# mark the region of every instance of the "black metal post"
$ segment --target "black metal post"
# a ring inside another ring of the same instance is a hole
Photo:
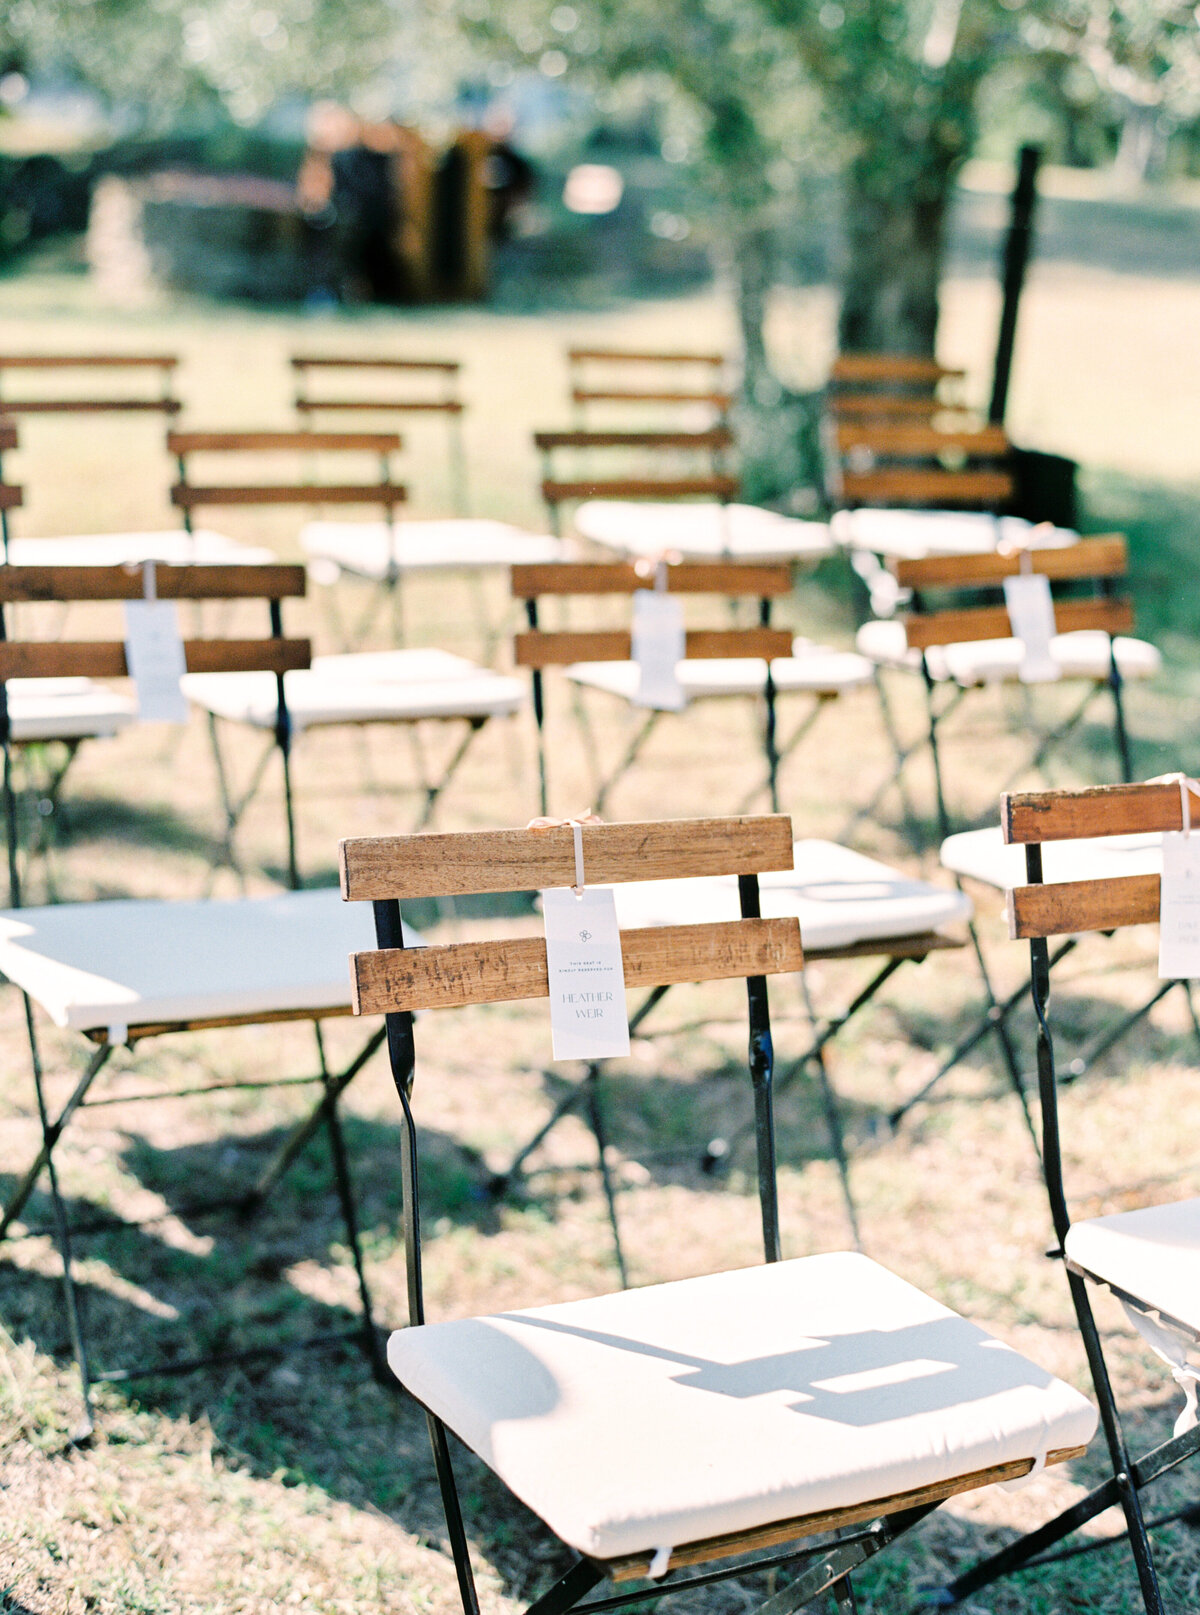
[[[749,1019],[749,1063],[754,1097],[758,1179],[765,1257],[767,1263],[781,1260],[778,1200],[773,1086],[774,1054],[770,1025],[766,978],[760,976],[746,978]],[[757,875],[739,875],[738,880],[741,916],[744,920],[761,918],[760,894]]]
[[[1003,300],[994,367],[993,384],[988,416],[990,422],[1002,424],[1005,413],[1013,360],[1019,305],[1032,245],[1033,221],[1036,196],[1036,178],[1042,155],[1041,148],[1026,144],[1020,150],[1016,184],[1012,195],[1010,224],[1004,250],[1003,273]]]

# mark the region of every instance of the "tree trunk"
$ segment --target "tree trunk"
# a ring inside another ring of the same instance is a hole
[[[951,156],[938,163],[936,151],[926,149],[927,160],[914,177],[912,163],[882,161],[878,150],[853,162],[846,176],[845,227],[847,254],[839,328],[840,347],[845,351],[878,351],[932,356],[935,349],[946,218],[958,164]]]

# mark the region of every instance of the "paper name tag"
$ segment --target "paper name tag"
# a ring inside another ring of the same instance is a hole
[[[549,988],[553,1059],[558,1060],[603,1058],[629,1054],[629,1031],[620,937],[613,892],[609,887],[586,888],[578,898],[571,889],[552,889],[542,892]]]
[[[1166,979],[1200,979],[1200,829],[1186,838],[1181,832],[1164,833],[1162,840],[1163,865],[1161,879],[1159,957],[1159,976]]]
[[[185,654],[177,617],[176,604],[173,600],[133,600],[125,602],[125,644],[127,665],[136,687],[139,720],[186,723],[188,717],[188,704],[179,684],[186,670]]]
[[[1063,672],[1051,655],[1050,646],[1056,631],[1053,602],[1049,580],[1045,575],[1029,573],[1005,578],[1002,583],[1013,637],[1023,642],[1024,654],[1017,673],[1020,681],[1025,683],[1048,682],[1061,678]]]
[[[685,658],[686,640],[682,599],[662,591],[639,590],[633,594],[632,639],[632,658],[639,668],[639,684],[633,699],[635,705],[663,710],[679,711],[687,705],[687,698],[677,674],[678,663]]]

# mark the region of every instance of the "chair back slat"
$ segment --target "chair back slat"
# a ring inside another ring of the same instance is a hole
[[[569,562],[514,565],[511,571],[513,598],[529,600],[544,596],[628,594],[651,587],[655,580],[654,564]],[[725,595],[731,598],[744,595],[772,598],[788,594],[792,586],[790,569],[785,565],[708,562],[684,562],[666,567],[666,588],[669,593]]]
[[[549,505],[600,498],[609,499],[664,501],[697,497],[728,501],[735,500],[740,489],[740,480],[728,474],[675,478],[620,478],[571,481],[546,480],[541,483],[542,498]]]
[[[138,354],[0,354],[0,371],[8,369],[119,368],[153,368],[166,372],[172,371],[180,364],[177,356],[161,354],[154,355]]]
[[[1026,844],[1129,834],[1180,831],[1183,827],[1179,783],[1147,782],[1070,790],[1004,794],[1001,799],[1001,823],[1005,842],[1012,844]]]
[[[0,419],[0,452],[14,450],[18,447],[18,431],[15,423]],[[0,411],[4,410],[4,403],[0,398]]]
[[[933,394],[918,396],[881,393],[836,393],[829,400],[829,410],[834,422],[877,421],[881,423],[928,422],[942,415],[961,417],[969,413],[963,405],[945,401]]]
[[[303,597],[306,591],[306,572],[302,566],[289,564],[171,565],[159,562],[155,567],[155,589],[159,598],[205,600],[252,598],[275,600]],[[37,602],[71,602],[142,599],[145,590],[143,566],[19,566],[0,566],[0,603]]]
[[[313,369],[364,370],[437,373],[455,376],[461,369],[461,362],[436,359],[367,357],[363,356],[323,356],[297,355],[290,358],[291,367],[298,371]]]
[[[0,509],[12,509],[20,507],[23,503],[23,491],[22,487],[6,484],[0,484]]]
[[[563,887],[575,882],[574,835],[569,825],[537,830],[520,829],[467,833],[430,833],[388,837],[364,837],[342,841],[339,850],[342,895],[349,900],[396,900]],[[586,878],[591,885],[715,875],[746,875],[793,868],[792,827],[787,815],[583,825],[582,840]]]
[[[1085,881],[1039,883],[1011,889],[1007,902],[1010,936],[1015,939],[1047,938],[1084,932],[1108,932],[1130,925],[1158,923],[1160,911],[1160,877],[1156,873]]]
[[[911,355],[849,352],[838,355],[831,369],[831,379],[835,382],[853,382],[923,384],[931,386],[948,379],[965,380],[965,370],[945,366],[931,359]]]
[[[122,641],[0,641],[0,681],[15,678],[31,679],[69,677],[116,678],[128,676],[125,645]],[[265,672],[280,673],[307,668],[311,661],[311,643],[306,639],[263,638],[259,639],[188,640],[183,643],[188,672]]]
[[[2,406],[6,413],[17,415],[46,414],[76,414],[148,412],[172,415],[179,413],[182,407],[179,401],[171,398],[48,398],[26,399],[4,397]]]
[[[578,404],[601,402],[686,404],[704,404],[723,414],[727,413],[734,401],[734,394],[723,391],[701,391],[658,389],[614,389],[574,387],[570,391],[572,402]]]
[[[317,484],[311,483],[199,486],[183,483],[173,485],[170,494],[172,504],[181,509],[212,508],[226,506],[297,504],[368,504],[391,505],[405,502],[408,490],[402,485],[383,481],[376,483],[350,484]]]
[[[281,430],[181,431],[168,433],[168,451],[177,455],[205,452],[321,451],[372,452],[383,454],[399,451],[402,440],[398,434],[387,432],[322,431],[306,430]]]
[[[632,637],[629,632],[616,630],[550,632],[536,631],[521,632],[514,636],[514,658],[517,665],[533,669],[566,666],[579,662],[628,662],[632,654]],[[688,660],[723,660],[741,658],[772,660],[790,657],[793,649],[792,635],[788,630],[757,627],[741,629],[688,629],[685,635],[685,654]]]
[[[843,471],[841,478],[842,498],[849,504],[870,505],[994,507],[1005,504],[1011,499],[1014,489],[1013,477],[1007,472],[995,470],[969,470],[957,471],[919,467],[887,467],[868,471]]]
[[[354,412],[362,414],[374,411],[381,413],[423,413],[461,415],[465,413],[466,405],[458,399],[404,399],[386,398],[336,399],[297,397],[293,405],[301,415],[312,415],[328,411]]]
[[[978,458],[1001,458],[1009,454],[1011,445],[1003,428],[994,426],[940,429],[924,423],[892,423],[852,422],[840,420],[835,427],[838,448],[843,454],[863,449],[881,458],[907,458],[936,457],[952,453]]]
[[[644,364],[697,365],[720,370],[727,361],[723,354],[707,352],[628,350],[573,347],[568,350],[568,360],[573,363],[592,361],[601,362]]]
[[[921,649],[941,645],[1009,638],[1012,632],[1010,618],[1004,605],[941,611],[926,616],[911,614],[902,618],[910,648]],[[1097,629],[1112,635],[1131,633],[1134,623],[1132,603],[1128,598],[1093,598],[1054,601],[1055,632],[1064,633]]]
[[[1077,543],[1050,548],[1033,548],[1024,554],[995,552],[978,554],[932,555],[909,559],[892,559],[888,565],[902,588],[972,588],[997,583],[1026,569],[1054,580],[1124,576],[1128,565],[1127,542],[1123,534],[1111,534],[1082,539]]]
[[[548,996],[546,944],[540,937],[412,949],[376,951],[351,955],[352,999],[356,1014],[374,1014],[535,999]],[[797,919],[748,920],[624,931],[621,939],[625,984],[628,989],[796,972],[804,965]]]
[[[708,452],[731,448],[735,439],[728,428],[720,427],[702,431],[658,430],[634,431],[587,429],[535,432],[534,439],[536,448],[545,453],[560,448],[628,448],[696,450]]]

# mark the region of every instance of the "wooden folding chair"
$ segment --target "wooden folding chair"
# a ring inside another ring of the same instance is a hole
[[[863,1256],[839,1252],[782,1262],[776,1186],[767,976],[803,965],[796,921],[759,918],[759,873],[789,867],[792,831],[787,818],[588,826],[581,831],[586,882],[736,876],[742,917],[727,923],[626,931],[621,939],[627,986],[745,977],[765,1266],[488,1317],[427,1322],[423,1286],[413,1012],[547,996],[544,943],[534,939],[458,944],[417,953],[402,944],[401,903],[418,897],[571,885],[579,878],[570,828],[345,841],[341,853],[343,895],[374,904],[378,949],[351,962],[359,1012],[385,1014],[394,1083],[404,1118],[403,1177],[410,1324],[389,1341],[389,1364],[426,1413],[463,1608],[474,1615],[478,1604],[448,1435],[461,1439],[574,1555],[572,1565],[528,1608],[531,1615],[563,1615],[607,1577],[616,1594],[581,1606],[610,1610],[767,1568],[792,1574],[760,1608],[771,1615],[789,1615],[828,1593],[839,1612],[856,1609],[849,1574],[951,1496],[1079,1455],[1095,1430],[1095,1411],[1079,1394]]]
[[[324,656],[289,678],[288,701],[293,731],[349,724],[402,723],[413,733],[425,721],[465,725],[461,739],[438,779],[419,778],[424,802],[420,824],[427,822],[440,795],[463,760],[470,743],[491,718],[511,715],[524,707],[525,693],[519,682],[437,649]],[[171,434],[170,445],[179,458],[180,479],[171,496],[188,518],[199,507],[231,505],[241,508],[287,504],[380,505],[390,526],[396,504],[404,500],[405,490],[390,480],[389,456],[400,444],[396,434],[310,432],[192,432]],[[260,672],[190,674],[184,686],[188,697],[207,712],[225,823],[225,858],[235,870],[234,840],[240,822],[256,794],[273,751],[276,695],[272,681]],[[379,454],[380,481],[331,484],[315,482],[196,486],[188,480],[188,458],[195,453],[278,454],[308,451]],[[220,742],[219,720],[251,727],[268,737],[258,765],[242,787],[235,789]],[[413,746],[419,769],[425,768],[418,744]]]
[[[317,417],[371,416],[376,418],[426,416],[445,419],[448,430],[449,466],[455,512],[464,516],[468,510],[468,501],[463,419],[466,407],[460,392],[461,362],[453,360],[320,355],[292,355],[290,362],[296,382],[294,406],[304,425],[315,426]],[[374,379],[420,377],[417,396],[375,395],[368,380],[367,391],[356,391],[354,396],[313,396],[309,389],[315,374],[322,377],[332,372],[336,376],[348,374],[355,382],[365,377]]]
[[[740,485],[737,477],[726,471],[726,457],[735,445],[729,428],[720,426],[703,431],[625,431],[577,430],[535,432],[533,441],[542,458],[541,492],[555,536],[562,534],[562,506],[587,501],[631,501],[664,503],[695,499],[720,508],[735,501]],[[609,455],[615,451],[631,469],[598,476],[577,466],[581,456],[592,465],[596,454]],[[559,475],[563,452],[576,456],[575,475]]]
[[[1072,1221],[1063,1157],[1058,1068],[1050,1008],[1051,941],[1159,921],[1160,874],[1149,873],[1045,881],[1044,855],[1068,851],[1083,838],[1154,837],[1184,829],[1180,782],[1004,796],[1000,807],[1005,846],[1025,851],[1025,881],[1007,894],[1011,936],[1029,940],[1032,996],[1038,1022],[1037,1063],[1042,1112],[1043,1158],[1056,1244],[1050,1255],[1063,1263],[1098,1402],[1113,1476],[1049,1522],[959,1576],[943,1590],[942,1603],[955,1604],[996,1580],[1043,1558],[1056,1544],[1112,1506],[1120,1505],[1147,1615],[1166,1615],[1150,1545],[1140,1494],[1151,1483],[1200,1451],[1200,1430],[1195,1417],[1195,1370],[1186,1359],[1200,1344],[1200,1197]],[[1127,1316],[1187,1392],[1187,1401],[1172,1438],[1137,1459],[1129,1452],[1089,1295],[1091,1283],[1110,1291],[1123,1305]]]
[[[582,427],[596,404],[629,407],[652,405],[691,414],[701,411],[711,415],[711,425],[724,425],[736,396],[728,384],[729,361],[721,353],[642,351],[573,347],[567,353],[570,394],[578,425]]]
[[[897,746],[896,769],[862,813],[870,812],[914,756],[928,746],[934,769],[937,818],[943,840],[951,829],[942,774],[940,736],[947,717],[975,690],[998,684],[1020,688],[1020,670],[1026,647],[1013,636],[1004,604],[944,605],[956,595],[997,596],[1005,579],[1027,570],[1046,577],[1057,594],[1054,603],[1056,633],[1049,650],[1063,680],[1086,684],[1083,699],[1064,721],[1038,737],[1026,768],[1040,769],[1047,755],[1074,731],[1102,689],[1110,692],[1113,702],[1113,740],[1122,777],[1129,779],[1133,769],[1122,696],[1124,682],[1154,676],[1162,662],[1154,646],[1130,637],[1134,608],[1122,589],[1127,575],[1127,545],[1123,535],[1107,535],[1064,546],[1008,554],[938,555],[889,563],[898,586],[912,591],[910,609],[896,620],[868,622],[858,633],[857,648],[881,670],[915,673],[922,678],[927,696],[928,730],[913,747]]]
[[[7,354],[0,354],[0,412],[9,416],[42,414],[157,413],[172,417],[183,407],[173,393],[175,371],[179,362],[177,356],[161,354]],[[12,373],[65,372],[82,371],[88,377],[100,371],[106,378],[125,371],[136,378],[150,372],[157,373],[160,388],[157,393],[115,391],[102,394],[9,396],[6,377]]]
[[[41,1141],[31,1163],[18,1177],[0,1214],[0,1240],[49,1231],[59,1248],[70,1337],[82,1381],[86,1431],[92,1427],[92,1383],[187,1372],[208,1362],[231,1362],[277,1350],[218,1317],[182,1317],[168,1361],[93,1372],[73,1267],[74,1243],[83,1234],[133,1227],[121,1218],[98,1217],[73,1225],[60,1185],[56,1152],[74,1115],[91,1103],[115,1103],[126,1095],[89,1099],[96,1080],[117,1049],[157,1037],[209,1028],[312,1021],[320,1074],[221,1082],[218,1089],[315,1083],[322,1095],[314,1111],[289,1134],[256,1184],[233,1199],[189,1208],[196,1216],[229,1205],[246,1212],[266,1202],[281,1177],[320,1129],[328,1136],[342,1218],[358,1281],[362,1315],[350,1332],[379,1363],[349,1168],[337,1107],[342,1092],[383,1040],[381,1027],[343,1070],[333,1070],[326,1057],[321,1022],[350,1013],[345,953],[367,940],[332,890],[299,891],[289,772],[290,724],[283,680],[310,661],[309,641],[283,637],[281,602],[304,594],[306,577],[301,566],[155,567],[155,591],[161,600],[217,600],[267,605],[271,632],[266,638],[202,637],[185,641],[186,664],[197,673],[262,671],[276,689],[275,739],[283,770],[289,892],[219,901],[114,900],[22,907],[11,768],[13,737],[7,700],[9,679],[114,678],[126,674],[126,648],[122,640],[50,641],[0,637],[0,716],[11,907],[0,914],[0,973],[23,994]],[[141,567],[33,569],[0,567],[0,629],[13,602],[116,602],[143,597],[145,581]],[[43,1015],[57,1027],[82,1035],[92,1052],[61,1098],[52,1104],[39,1024]],[[51,1218],[45,1230],[17,1224],[44,1172],[49,1184]],[[130,1098],[183,1097],[183,1092],[152,1092]],[[196,1356],[194,1335],[213,1348]],[[332,1337],[322,1335],[299,1345],[325,1345]]]
[[[766,788],[774,809],[778,804],[778,770],[830,700],[870,680],[870,668],[862,658],[793,639],[790,633],[770,626],[771,601],[791,591],[791,575],[788,567],[717,562],[662,565],[663,582],[669,593],[757,599],[759,622],[755,627],[688,630],[685,661],[677,665],[677,676],[689,699],[762,698],[765,707],[764,744],[767,766]],[[637,591],[653,588],[660,569],[643,564],[587,562],[513,568],[513,595],[525,603],[529,627],[513,641],[516,665],[531,669],[538,742],[540,805],[547,812],[548,792],[545,741],[545,669],[563,666],[570,682],[579,688],[597,689],[632,704],[637,696],[639,669],[631,658],[632,637],[628,630],[552,631],[541,623],[541,604],[551,598],[616,596],[631,598]],[[612,787],[635,762],[663,714],[650,707],[617,765],[598,785],[593,805],[600,811]],[[776,699],[781,692],[810,695],[813,707],[781,746],[777,740]],[[763,788],[757,783],[747,795],[750,800]]]

